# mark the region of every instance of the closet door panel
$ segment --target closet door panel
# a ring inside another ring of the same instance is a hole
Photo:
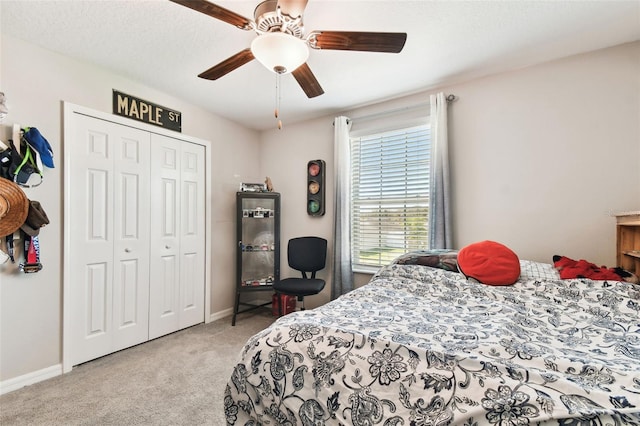
[[[179,274],[178,257],[171,255],[167,255],[160,258],[160,267],[158,270],[162,275],[154,288],[157,293],[153,296],[158,298],[158,304],[159,314],[161,318],[174,317],[173,323],[177,328],[177,312],[175,308],[178,304],[178,292],[176,291],[175,278]]]
[[[86,317],[82,323],[86,326],[83,335],[87,338],[98,339],[106,334],[110,328],[109,326],[111,315],[108,314],[111,305],[107,302],[111,299],[109,282],[111,278],[110,267],[110,263],[86,264],[86,273],[85,288],[83,293],[87,298],[84,304],[87,307],[84,311]]]
[[[118,125],[114,125],[113,135],[114,139],[114,255],[114,350],[119,350],[148,340],[149,272],[150,203],[149,198],[150,150],[150,136],[147,132]]]
[[[181,172],[182,192],[181,229],[181,261],[180,266],[182,271],[180,280],[181,292],[181,304],[180,329],[202,322],[204,318],[205,268],[205,218],[203,212],[205,212],[205,164],[204,160],[205,150],[204,146],[188,143],[182,143]]]
[[[67,295],[72,301],[71,319],[73,364],[77,364],[103,355],[110,352],[112,340],[113,274],[113,229],[112,225],[113,191],[113,142],[109,128],[84,116],[76,116],[77,124],[75,131],[74,161],[66,165],[69,169],[70,177],[69,184],[73,195],[72,208],[69,213],[74,229],[70,236],[71,260],[74,267],[70,272],[71,292]]]
[[[205,204],[204,159],[205,151],[204,147],[164,136],[152,135],[152,210],[151,263],[150,328],[150,337],[155,338],[204,321],[205,265],[204,258],[205,240],[204,219]]]
[[[200,298],[200,294],[197,294],[199,286],[197,284],[199,277],[197,253],[185,253],[181,259],[181,276],[180,280],[181,284],[181,300],[180,298],[181,313],[183,317],[189,315],[193,310],[198,310],[201,304]],[[182,317],[181,328],[194,324],[182,325],[182,321],[188,321]],[[193,324],[200,322],[202,321],[198,321]]]
[[[149,328],[150,338],[154,338],[179,330],[180,290],[180,238],[179,225],[181,193],[180,174],[180,141],[166,137],[152,135],[151,174],[152,178],[151,201],[153,213],[150,219],[152,232],[151,237],[151,278],[149,315],[150,319]]]
[[[144,341],[148,338],[148,318],[147,314],[148,284],[148,225],[141,221],[149,215],[149,203],[139,199],[142,194],[148,194],[148,152],[150,135],[146,132],[78,114],[74,116],[75,136],[68,149],[73,149],[73,161],[69,162],[69,192],[73,208],[68,212],[73,227],[69,243],[72,268],[69,273],[71,292],[64,297],[71,297],[71,327],[72,363],[77,364]]]
[[[109,191],[111,175],[109,165],[103,164],[87,171],[86,176],[87,185],[84,189],[86,194],[84,206],[87,216],[87,220],[84,224],[86,228],[86,243],[94,245],[94,251],[98,245],[104,250],[110,250],[110,235],[108,227],[109,220],[107,213],[112,201]]]

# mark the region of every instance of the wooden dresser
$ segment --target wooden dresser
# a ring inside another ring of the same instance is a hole
[[[617,265],[640,276],[640,210],[633,212],[625,212],[616,215],[617,222],[616,227],[617,241],[616,245],[617,255],[616,259]]]

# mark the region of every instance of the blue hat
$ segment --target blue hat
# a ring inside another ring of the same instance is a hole
[[[41,134],[36,127],[31,127],[26,129],[25,130],[24,137],[32,148],[34,148],[38,153],[44,165],[50,168],[54,168],[53,157],[53,152],[51,147],[49,143]]]

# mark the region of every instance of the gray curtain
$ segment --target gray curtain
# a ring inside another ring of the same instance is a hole
[[[443,249],[452,248],[452,240],[450,196],[447,118],[447,101],[443,92],[430,96],[431,111],[430,115],[432,144],[430,178],[429,239],[429,245],[431,249]]]
[[[350,238],[351,234],[350,212],[351,204],[351,180],[349,131],[352,123],[347,117],[339,116],[334,119],[334,160],[335,198],[334,202],[333,269],[331,298],[332,300],[354,289]]]

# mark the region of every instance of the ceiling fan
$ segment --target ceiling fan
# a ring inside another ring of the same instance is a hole
[[[324,94],[323,90],[306,62],[309,53],[308,47],[321,50],[341,50],[398,53],[403,49],[407,37],[406,33],[334,31],[311,31],[305,37],[303,25],[303,14],[308,0],[266,0],[259,3],[254,12],[254,21],[206,0],[170,0],[179,4],[248,31],[254,30],[258,35],[253,41],[250,47],[241,51],[198,75],[203,79],[215,80],[251,61],[256,59],[269,69],[278,74],[291,73],[308,97],[312,98]]]

